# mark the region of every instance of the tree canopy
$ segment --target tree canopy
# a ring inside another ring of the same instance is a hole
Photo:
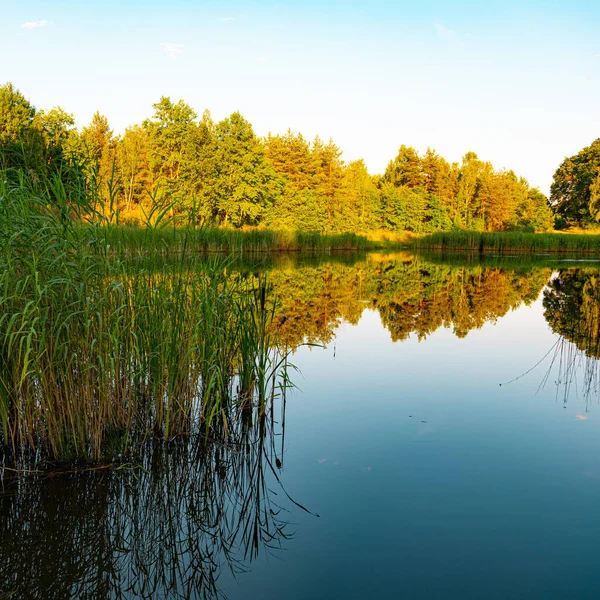
[[[233,227],[253,226],[316,231],[328,233],[408,230],[421,233],[460,228],[481,230],[550,229],[554,219],[546,196],[511,171],[498,171],[471,151],[465,154],[461,164],[450,163],[430,148],[423,154],[403,144],[382,175],[370,175],[363,160],[346,163],[336,142],[317,137],[311,142],[292,130],[280,135],[256,136],[249,121],[237,111],[216,124],[207,110],[198,119],[198,113],[182,100],[174,101],[165,96],[159,99],[150,118],[127,128],[121,135],[114,133],[106,117],[97,111],[89,124],[77,130],[73,116],[60,107],[40,112],[10,83],[0,87],[0,159],[4,168],[17,167],[39,174],[55,173],[83,179],[88,192],[97,201],[98,209],[110,222],[143,223],[151,213],[164,208],[176,223],[193,226],[205,223]],[[561,165],[553,187],[553,201],[560,215],[590,213],[600,220],[600,177],[598,173],[599,141]]]
[[[568,224],[586,225],[595,222],[600,222],[600,137],[573,156],[565,158],[555,173],[551,190],[550,202],[555,212]]]

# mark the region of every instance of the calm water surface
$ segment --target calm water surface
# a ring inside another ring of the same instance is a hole
[[[291,359],[300,372],[292,375],[298,389],[289,393],[263,428],[250,429],[241,447],[201,450],[189,444],[154,450],[142,465],[122,469],[14,480],[5,473],[0,505],[0,597],[25,598],[206,598],[256,599],[355,598],[597,598],[600,587],[600,426],[597,385],[600,314],[600,274],[592,264],[490,262],[485,265],[438,259],[374,256],[360,261],[275,266],[269,276],[278,299],[277,332],[281,343],[296,348]]]

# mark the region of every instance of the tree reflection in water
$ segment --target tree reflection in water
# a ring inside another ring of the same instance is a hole
[[[551,363],[541,384],[551,380],[555,381],[558,393],[565,404],[572,394],[583,396],[587,407],[593,395],[600,398],[600,310],[600,272],[594,268],[573,268],[562,270],[552,278],[544,292],[543,304],[545,318],[552,329],[559,337],[553,349]]]
[[[220,598],[219,575],[224,568],[236,574],[243,572],[260,552],[276,552],[290,535],[287,516],[293,503],[285,494],[272,491],[279,485],[277,470],[283,459],[282,427],[285,405],[283,399],[276,418],[273,408],[261,417],[253,407],[242,408],[240,419],[230,421],[226,445],[217,439],[206,441],[203,437],[149,445],[140,464],[59,475],[20,475],[11,479],[7,470],[0,496],[0,589],[13,598],[43,598],[52,599],[79,598]]]
[[[366,308],[376,310],[393,341],[401,341],[413,335],[422,341],[442,326],[452,328],[457,337],[464,337],[472,330],[480,328],[487,322],[494,322],[522,304],[530,304],[536,300],[552,273],[551,269],[525,264],[517,268],[479,264],[471,265],[437,264],[418,256],[404,255],[370,255],[367,260],[350,265],[339,263],[274,268],[269,274],[269,283],[277,300],[274,336],[282,347],[293,348],[305,341],[326,344],[332,341],[341,322],[357,324]]]

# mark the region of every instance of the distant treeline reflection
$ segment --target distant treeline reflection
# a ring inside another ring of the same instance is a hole
[[[493,322],[521,304],[528,304],[537,299],[551,274],[551,269],[531,266],[518,269],[480,265],[458,266],[447,264],[435,264],[425,259],[408,254],[390,256],[372,255],[352,265],[337,262],[325,264],[279,265],[272,268],[268,275],[273,297],[277,299],[275,325],[278,342],[294,348],[304,342],[328,344],[333,338],[341,321],[356,324],[365,309],[377,310],[393,341],[402,340],[413,334],[422,340],[442,326],[452,328],[457,337],[465,337],[469,331],[482,327],[486,322]]]

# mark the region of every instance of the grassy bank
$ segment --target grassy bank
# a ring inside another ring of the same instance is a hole
[[[490,232],[452,231],[454,232],[440,232],[425,236],[413,242],[413,247],[419,249],[452,250],[459,250],[471,252],[490,253],[552,253],[595,254],[600,255],[600,235],[584,235],[553,233]]]
[[[95,242],[103,245],[110,253],[139,254],[157,253],[165,255],[187,253],[251,254],[277,252],[312,252],[361,251],[377,247],[387,247],[393,243],[385,241],[377,242],[368,241],[366,237],[350,233],[328,235],[314,232],[259,230],[240,230],[217,228],[208,228],[192,229],[167,227],[160,229],[114,226],[90,228],[85,226],[79,226],[81,236],[91,235]]]

